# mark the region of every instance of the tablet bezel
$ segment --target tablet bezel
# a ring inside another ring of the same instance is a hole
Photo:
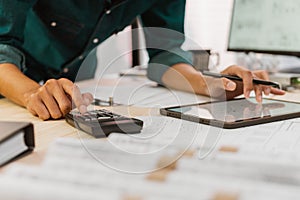
[[[160,114],[163,115],[177,118],[185,120],[213,126],[222,128],[227,129],[232,129],[239,128],[256,125],[268,123],[273,122],[290,119],[300,117],[300,112],[291,113],[275,116],[266,116],[262,118],[253,118],[241,121],[235,122],[227,122],[214,119],[210,119],[197,117],[195,116],[189,115],[174,111],[169,110],[171,109],[182,108],[182,107],[195,106],[209,104],[223,102],[225,101],[212,101],[210,102],[198,103],[179,106],[175,106],[163,108],[160,109]],[[274,99],[266,98],[266,99],[277,102],[291,103],[298,104],[300,107],[300,103]],[[243,100],[246,98],[238,98],[234,99],[228,101],[234,101]]]

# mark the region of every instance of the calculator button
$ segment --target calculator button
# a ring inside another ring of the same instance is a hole
[[[101,116],[97,118],[100,120],[107,119],[112,119],[112,117],[108,116]]]
[[[97,115],[99,113],[95,111],[91,111],[89,112],[88,113],[88,114]]]

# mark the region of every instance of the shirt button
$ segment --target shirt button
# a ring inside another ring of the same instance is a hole
[[[98,38],[94,38],[93,41],[94,44],[96,44],[100,41],[99,40]]]
[[[83,55],[81,55],[77,58],[80,60],[82,60],[84,58]]]
[[[68,73],[69,71],[69,69],[68,68],[64,68],[63,71],[64,73]]]
[[[105,12],[108,16],[111,12],[111,10],[106,10]]]
[[[56,27],[57,25],[57,23],[53,21],[53,23],[52,21],[50,25],[53,27]]]

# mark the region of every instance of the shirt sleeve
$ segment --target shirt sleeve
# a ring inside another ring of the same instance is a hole
[[[150,58],[148,68],[147,74],[148,78],[158,83],[163,85],[162,80],[161,81],[163,75],[168,69],[171,66],[178,63],[185,63],[192,64],[192,55],[190,52],[184,51],[181,47],[185,40],[184,29],[185,6],[186,0],[159,0],[147,11],[141,15],[142,23],[143,23],[146,42],[147,50]]]
[[[28,10],[33,6],[36,0],[0,0],[0,63],[11,63],[16,65],[22,70],[24,70],[25,64],[25,57],[21,47],[23,42],[23,34]]]
[[[26,70],[25,69],[25,57],[23,53],[16,48],[12,46],[3,44],[0,44],[0,64],[6,63],[10,63],[16,65],[22,71]]]

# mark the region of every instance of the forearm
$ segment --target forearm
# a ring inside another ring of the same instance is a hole
[[[22,106],[26,106],[26,97],[25,99],[26,94],[30,93],[30,91],[35,90],[40,87],[40,85],[23,74],[15,65],[7,63],[3,64],[0,64],[0,94],[6,97],[16,103]]]
[[[181,63],[174,65],[167,70],[164,74],[162,78],[162,82],[163,82],[165,86],[176,89],[190,92],[203,95],[208,95],[206,83],[201,73],[202,72],[197,71],[190,65],[184,63]]]

